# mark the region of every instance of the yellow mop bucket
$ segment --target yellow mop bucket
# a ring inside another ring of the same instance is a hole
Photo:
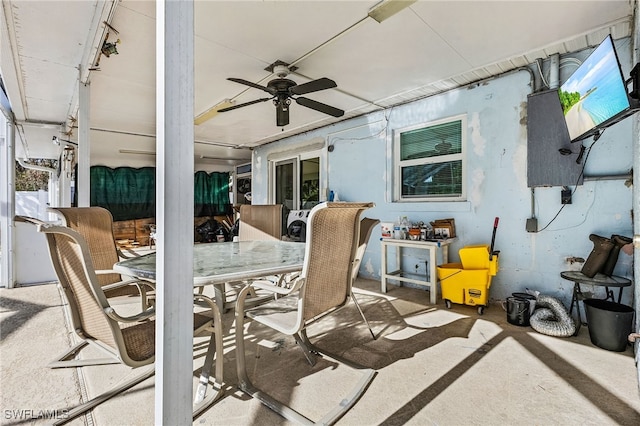
[[[484,268],[477,264],[477,269],[467,268],[465,263],[450,263],[441,265],[437,267],[438,276],[441,286],[442,297],[444,300],[447,308],[451,308],[452,303],[478,306],[478,313],[482,315],[484,308],[488,303],[488,295],[492,277],[496,274],[498,267],[498,256],[494,256],[491,262],[488,261],[488,252],[485,246],[475,251],[484,254]],[[468,247],[460,251],[468,249]]]
[[[496,216],[491,246],[485,245],[475,245],[463,247],[459,251],[461,263],[449,263],[437,266],[438,279],[440,280],[442,296],[448,309],[450,309],[452,303],[469,305],[478,307],[478,312],[481,316],[488,303],[488,295],[492,277],[498,273],[498,252],[493,252],[493,247],[498,221]]]

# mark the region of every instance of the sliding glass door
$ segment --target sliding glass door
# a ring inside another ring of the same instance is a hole
[[[298,167],[296,158],[282,161],[276,163],[275,168],[275,204],[281,204],[290,210],[295,210],[299,209],[299,194],[296,176]]]
[[[274,179],[273,186],[274,200],[276,204],[283,204],[287,209],[291,210],[310,209],[320,202],[320,157],[316,155],[312,156],[298,157],[275,162],[274,166]]]
[[[319,169],[320,161],[319,157],[305,159],[300,161],[300,200],[302,209],[310,209],[319,203],[320,187]]]

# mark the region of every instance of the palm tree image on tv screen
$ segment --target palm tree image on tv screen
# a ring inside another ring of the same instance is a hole
[[[587,133],[631,106],[620,67],[611,37],[609,35],[589,56],[560,88],[558,92],[570,137],[574,140]]]

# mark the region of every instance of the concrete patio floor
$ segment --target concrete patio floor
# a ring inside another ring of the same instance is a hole
[[[429,305],[428,291],[392,286],[388,293],[380,294],[378,281],[358,279],[356,294],[377,336],[374,341],[353,304],[309,328],[309,339],[322,348],[377,370],[377,375],[363,397],[337,424],[342,425],[630,425],[640,425],[640,401],[635,364],[631,345],[623,352],[606,351],[591,344],[587,327],[582,327],[577,337],[559,338],[539,334],[529,327],[518,327],[507,322],[505,312],[499,304],[492,305],[481,317],[471,306],[455,305],[448,311],[443,304]],[[55,283],[12,289],[0,289],[0,393],[0,424],[46,424],[52,421],[46,417],[73,406],[88,394],[92,396],[119,382],[133,372],[129,368],[119,365],[50,369],[45,366],[70,346],[74,336],[68,331],[62,299]],[[341,399],[357,378],[353,371],[324,359],[311,369],[292,339],[274,333],[258,324],[250,323],[247,329],[247,368],[255,383],[311,418],[318,418]],[[235,354],[233,338],[233,314],[225,314],[225,396],[192,423],[196,425],[282,425],[290,423],[236,389]],[[70,425],[154,425],[153,377],[101,405],[87,415],[71,421]],[[196,339],[196,367],[202,362],[203,339]],[[131,300],[121,299],[116,304],[126,309]]]

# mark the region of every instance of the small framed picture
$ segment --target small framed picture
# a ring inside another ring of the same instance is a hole
[[[450,233],[450,228],[446,227],[447,228],[441,227],[443,228],[437,227],[439,228],[434,228],[434,234],[435,238],[440,238],[444,239],[446,238],[450,238],[451,232]]]

